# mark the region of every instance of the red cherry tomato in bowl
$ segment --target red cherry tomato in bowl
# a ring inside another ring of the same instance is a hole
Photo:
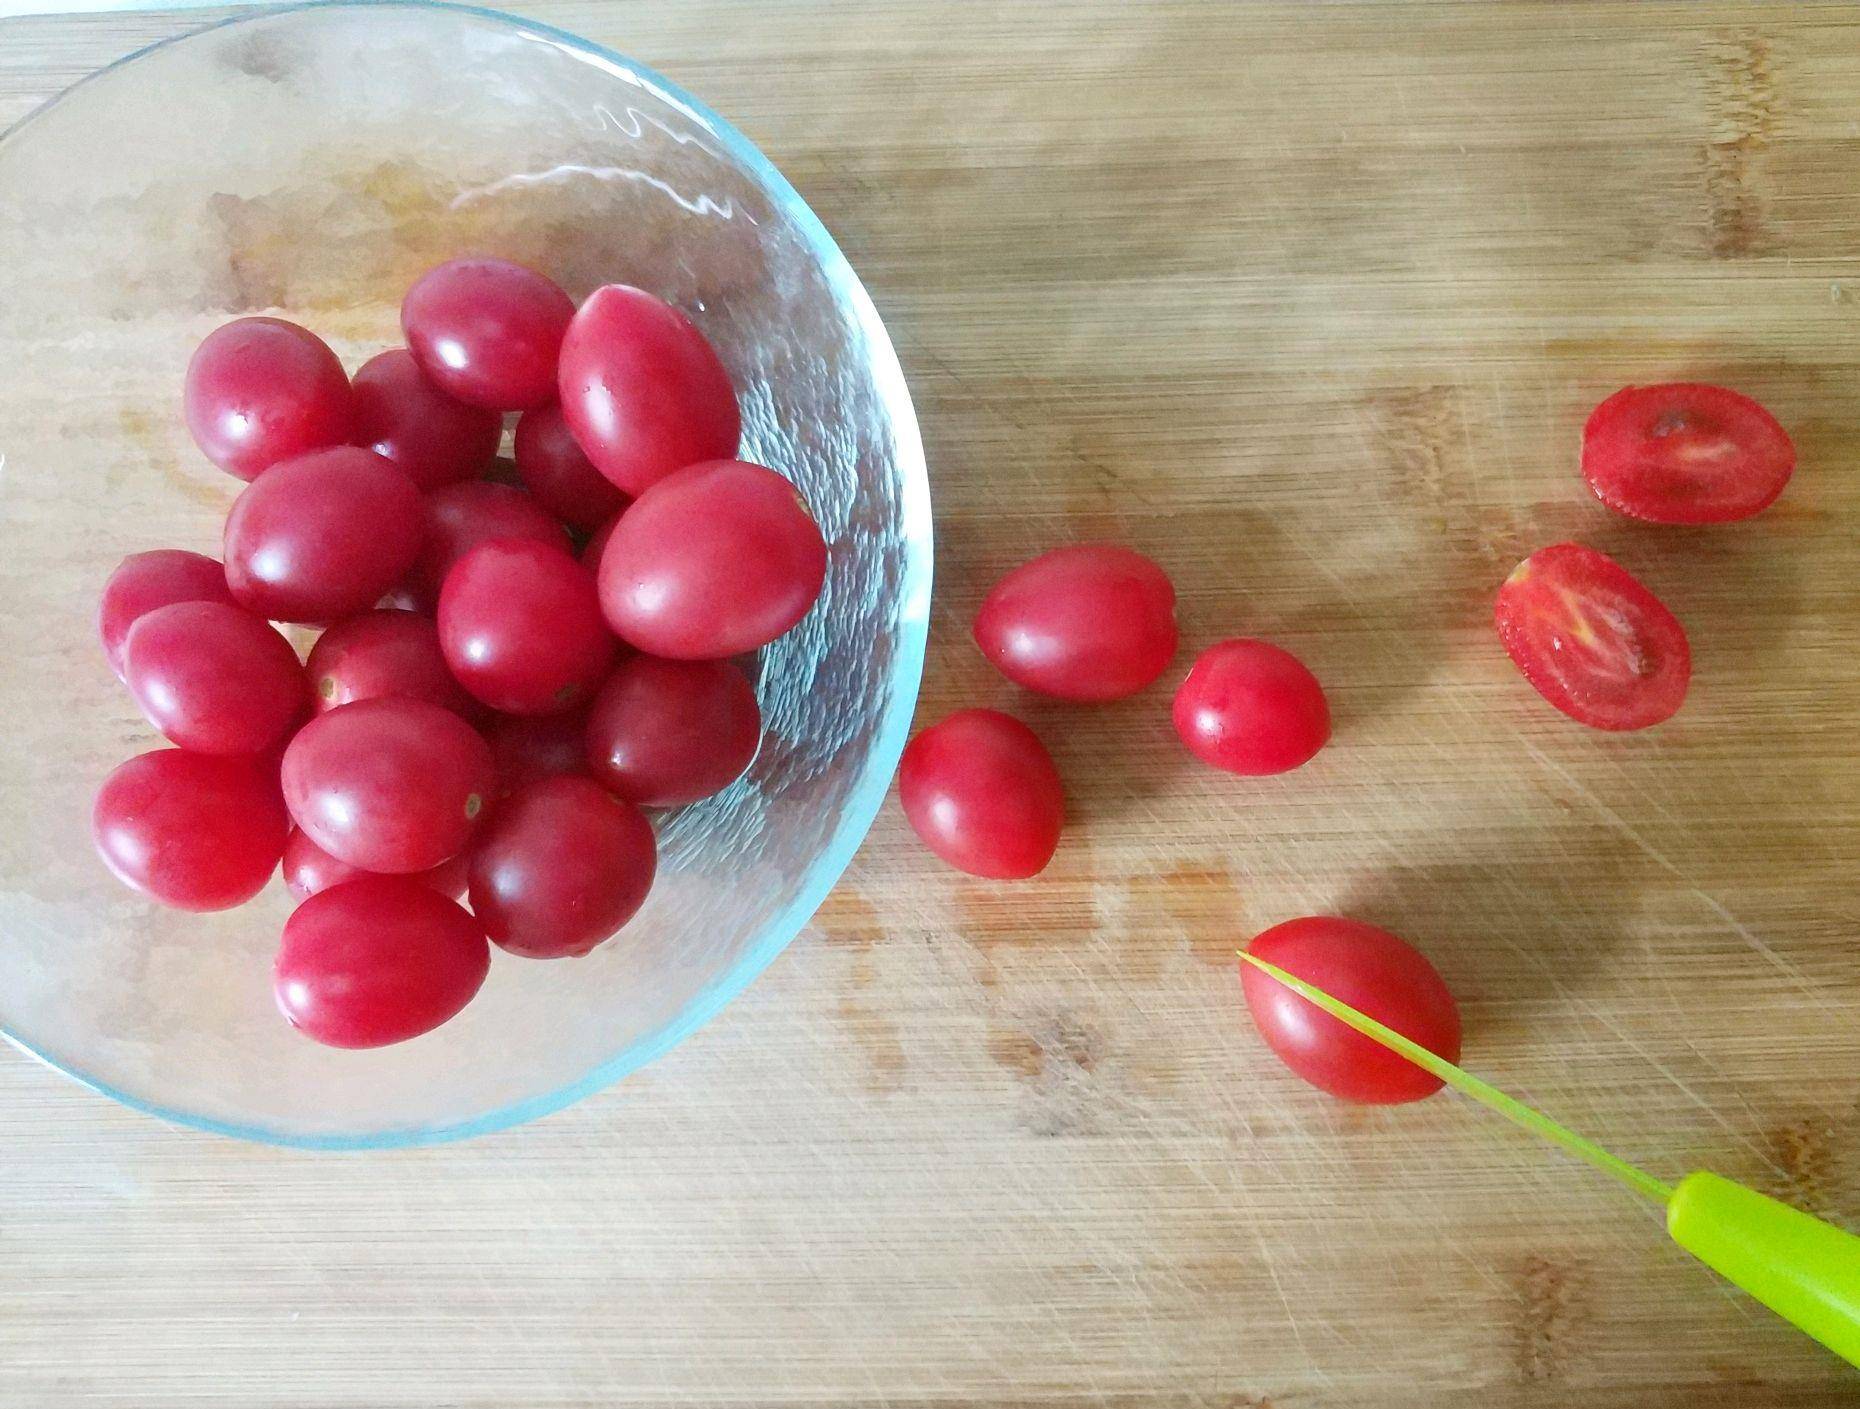
[[[357,371],[353,384],[356,413],[355,441],[396,464],[423,490],[474,478],[484,472],[496,455],[502,433],[502,418],[497,412],[465,404],[443,394],[428,381],[406,348],[393,348],[374,356]]]
[[[275,463],[319,449],[348,443],[355,425],[351,389],[338,357],[318,337],[296,324],[270,317],[250,317],[224,325],[208,335],[194,352],[186,373],[183,414],[195,442],[210,461],[241,479],[250,481]]]
[[[1519,564],[1499,590],[1494,621],[1503,646],[1527,681],[1557,709],[1586,725],[1611,732],[1647,728],[1672,716],[1683,704],[1691,672],[1689,644],[1682,625],[1656,596],[1615,561],[1583,544],[1565,543],[1541,549]]]
[[[424,600],[429,609],[436,603],[445,578],[455,563],[476,545],[497,538],[522,538],[562,548],[570,547],[568,532],[533,497],[521,489],[497,482],[471,481],[443,487],[425,495],[424,543],[407,586]]]
[[[741,421],[731,380],[714,350],[683,312],[641,290],[615,284],[595,290],[576,314],[561,345],[558,400],[576,441],[600,472],[627,494],[637,496],[670,473],[697,462],[733,458],[739,449]]]
[[[1026,688],[1065,699],[1094,701],[1122,698],[1150,684],[1166,669],[1176,650],[1175,592],[1166,574],[1145,556],[1115,545],[1081,545],[1051,550],[1007,574],[992,588],[976,616],[973,634],[979,649],[1008,679]]]
[[[1202,653],[1179,689],[1173,704],[1173,723],[1184,744],[1203,761],[1228,772],[1253,776],[1278,774],[1303,765],[1321,749],[1330,736],[1330,713],[1322,687],[1309,670],[1292,654],[1261,640],[1239,639],[1218,643]]]
[[[410,477],[372,450],[342,446],[275,464],[241,493],[228,514],[224,529],[226,577],[233,596],[245,608],[269,619],[320,625],[368,608],[401,581],[420,551],[423,528],[421,496]]]
[[[123,646],[131,626],[143,615],[159,607],[186,601],[211,601],[235,606],[221,562],[205,555],[177,549],[158,549],[130,555],[114,570],[105,584],[99,605],[98,626],[106,657],[120,680],[123,673]]]
[[[1285,922],[1262,933],[1247,945],[1247,952],[1321,989],[1451,1062],[1459,1061],[1461,1025],[1456,1001],[1426,957],[1395,935],[1360,921],[1333,917],[1309,917]],[[1242,964],[1241,975],[1245,1000],[1257,1027],[1273,1051],[1297,1076],[1331,1094],[1358,1103],[1397,1104],[1420,1099],[1441,1088],[1441,1080],[1334,1018],[1259,969]]]
[[[692,465],[654,484],[621,515],[609,538],[599,568],[600,601],[609,623],[622,639],[651,654],[677,660],[722,659],[754,651],[786,632],[810,609],[823,587],[827,563],[826,547],[819,528],[794,486],[775,471],[745,462],[721,460]]]
[[[373,873],[405,874],[430,870],[464,849],[493,790],[494,766],[488,744],[455,713],[426,701],[400,697],[361,700],[317,716],[299,730],[284,752],[281,771],[283,794],[293,822],[321,848],[345,863]]]
[[[448,573],[439,599],[437,620],[441,647],[453,675],[477,700],[511,714],[549,714],[568,709],[586,700],[605,675],[617,645],[602,616],[594,578],[566,549],[524,539],[493,539],[470,550]]]
[[[1759,512],[1778,499],[1794,472],[1797,452],[1789,436],[1771,413],[1755,400],[1729,389],[1703,384],[1678,383],[1621,389],[1597,405],[1584,427],[1581,463],[1583,476],[1602,503],[1629,517],[1663,524],[1700,524],[1741,520]]]
[[[481,711],[452,675],[441,650],[437,627],[431,619],[408,610],[378,609],[352,616],[325,630],[310,651],[305,667],[313,689],[315,710],[320,713],[360,700],[388,696],[402,696],[429,701],[471,720]]]
[[[481,987],[489,967],[489,951],[482,928],[461,906],[410,876],[362,876],[337,884],[304,900],[286,923],[274,968],[274,988],[279,1008],[293,1025],[315,1041],[338,1048],[372,1048],[407,1040],[435,1028],[461,1011]]]
[[[124,653],[125,681],[146,716],[171,742],[196,752],[225,755],[258,753],[279,742],[300,718],[309,699],[304,670],[289,642],[266,621],[234,606],[208,601],[174,603],[143,615],[130,630]]]
[[[98,850],[113,873],[127,885],[170,907],[190,911],[217,911],[240,905],[260,892],[277,866],[289,826],[272,758],[216,756],[169,748],[136,756],[112,771],[93,801],[92,828]]]
[[[469,871],[470,903],[492,940],[507,951],[535,959],[584,955],[627,923],[647,897],[656,870],[656,844],[652,828],[635,806],[612,796],[589,778],[562,776],[534,781],[504,801],[472,852]]]
[[[1064,819],[1064,789],[1046,747],[1026,724],[995,710],[972,709],[959,712],[920,732],[902,753],[899,777],[900,800],[908,823],[932,852],[958,870],[993,879],[1024,879],[1042,871],[1056,850]]]
[[[506,795],[543,778],[561,775],[580,775],[586,772],[585,711],[574,710],[543,716],[497,715],[484,731],[495,758],[498,796]]]
[[[469,405],[499,411],[519,411],[545,405],[555,398],[558,353],[575,309],[572,300],[548,277],[515,262],[493,258],[459,258],[439,265],[416,280],[403,299],[401,320],[407,346],[430,382],[446,395]]]
[[[543,507],[573,528],[585,532],[595,531],[619,513],[629,500],[626,495],[597,470],[572,436],[559,406],[552,405],[525,412],[517,424],[514,440],[515,463],[522,483]]]
[[[300,900],[356,877],[373,874],[341,861],[324,851],[299,829],[293,828],[284,844],[281,872],[283,880],[293,896]],[[459,899],[465,894],[467,879],[467,856],[463,852],[431,870],[414,874],[411,878],[452,899]]]
[[[722,790],[743,773],[754,757],[760,742],[761,718],[753,687],[740,669],[730,661],[673,661],[637,654],[621,663],[601,688],[589,710],[585,728],[588,766],[593,776],[615,794],[642,807],[673,807],[689,804]]]

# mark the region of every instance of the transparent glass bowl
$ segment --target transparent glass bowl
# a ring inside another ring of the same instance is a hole
[[[89,78],[0,138],[0,585],[0,796],[0,1029],[20,1046],[85,1083],[156,1115],[229,1134],[322,1148],[395,1146],[482,1133],[560,1108],[661,1054],[712,1016],[788,943],[832,886],[870,825],[900,753],[921,672],[929,596],[930,512],[921,445],[895,354],[856,275],[799,195],[739,132],[655,73],[570,35],[492,12],[419,4],[340,4],[263,12],[151,48]],[[466,251],[504,255],[545,270],[578,298],[605,281],[642,285],[686,309],[721,350],[742,396],[746,455],[789,473],[818,512],[832,549],[824,598],[796,631],[766,651],[759,684],[768,737],[748,775],[725,794],[671,816],[662,829],[660,878],[644,910],[624,932],[584,960],[537,962],[497,954],[484,991],[460,1018],[422,1039],[370,1053],[328,1051],[297,1036],[274,1011],[268,973],[290,899],[279,882],[242,909],[199,917],[159,909],[116,885],[96,858],[87,831],[92,790],[116,762],[159,743],[111,675],[94,638],[94,602],[107,573],[125,553],[170,544],[218,554],[220,519],[239,486],[194,451],[178,418],[182,369],[198,338],[231,317],[268,311],[301,321],[328,338],[350,367],[397,339],[399,293],[426,266]]]

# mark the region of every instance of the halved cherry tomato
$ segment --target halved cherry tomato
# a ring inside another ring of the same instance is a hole
[[[1657,523],[1686,524],[1726,522],[1751,517],[1775,501],[1791,478],[1797,458],[1793,442],[1772,414],[1756,401],[1733,390],[1704,384],[1678,383],[1622,389],[1604,400],[1591,414],[1584,429],[1581,464],[1584,477],[1602,503],[1630,517]]]
[[[1539,550],[1516,567],[1498,592],[1494,622],[1505,649],[1530,684],[1557,709],[1591,727],[1613,731],[1639,730],[1671,717],[1683,703],[1691,672],[1689,645],[1682,625],[1656,596],[1615,561],[1583,544],[1562,543]]]
[[[1366,923],[1338,917],[1307,917],[1286,922],[1261,933],[1246,947],[1249,953],[1319,988],[1450,1061],[1459,1060],[1461,1025],[1455,998],[1427,959],[1399,937]],[[1252,965],[1241,965],[1242,993],[1257,1027],[1276,1055],[1302,1079],[1342,1099],[1371,1104],[1396,1104],[1420,1099],[1441,1088],[1441,1080],[1334,1018]]]

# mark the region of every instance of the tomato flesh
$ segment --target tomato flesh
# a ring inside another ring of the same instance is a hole
[[[635,497],[671,473],[697,462],[731,458],[738,452],[741,429],[740,415],[728,373],[710,344],[681,311],[637,288],[610,284],[593,292],[576,314],[562,342],[558,374],[560,407],[574,438],[597,469],[624,492]]]
[[[1645,521],[1668,524],[1701,524],[1740,520],[1757,514],[1780,496],[1794,472],[1797,452],[1789,436],[1769,411],[1753,399],[1726,388],[1691,382],[1625,388],[1599,403],[1584,426],[1581,465],[1584,477],[1599,500],[1618,512]]]
[[[745,462],[720,460],[690,466],[657,482],[622,514],[610,535],[599,566],[600,601],[609,623],[621,638],[651,654],[679,660],[720,659],[751,652],[791,629],[812,606],[824,584],[828,553],[819,528],[793,484],[771,469]]]
[[[353,383],[356,417],[355,441],[398,465],[422,491],[476,477],[487,469],[496,454],[502,433],[502,417],[496,412],[458,402],[431,385],[405,347],[380,352],[357,371]]]
[[[587,761],[591,774],[618,796],[643,807],[674,807],[694,802],[722,790],[743,773],[755,756],[760,741],[761,716],[752,685],[736,665],[728,661],[680,662],[638,654],[621,663],[601,688],[590,709],[586,723]]]
[[[1025,724],[996,710],[972,709],[959,712],[920,732],[907,747],[900,762],[899,792],[906,819],[926,846],[948,864],[969,874],[996,879],[1025,879],[1043,870],[1056,850],[1064,820],[1064,791],[1060,777],[1043,743]]]
[[[310,331],[281,319],[253,316],[222,326],[207,336],[193,354],[185,378],[184,417],[195,442],[212,463],[248,482],[275,463],[315,450],[348,443],[354,428],[354,410],[350,383],[335,353]]]
[[[273,971],[277,1004],[292,1025],[319,1043],[340,1048],[373,1048],[406,1040],[430,1031],[460,1012],[478,991],[489,969],[489,951],[482,928],[461,906],[410,876],[363,876],[344,881],[307,898],[287,920]]]
[[[1494,618],[1500,641],[1526,680],[1554,707],[1585,725],[1610,732],[1643,729],[1670,718],[1683,704],[1692,670],[1689,646],[1683,626],[1652,592],[1611,558],[1583,545],[1565,542],[1538,551],[1515,568],[1498,593]]]
[[[1218,643],[1202,653],[1179,689],[1173,704],[1173,721],[1180,739],[1199,759],[1225,771],[1252,776],[1278,774],[1300,766],[1314,756],[1329,739],[1331,723],[1327,699],[1317,678],[1292,654],[1261,640],[1239,639]]]
[[[211,601],[235,606],[221,562],[202,554],[176,549],[157,549],[128,556],[111,574],[103,590],[99,605],[98,626],[106,657],[120,680],[123,674],[123,646],[131,626],[143,615],[159,607],[186,601]]]
[[[125,681],[150,722],[173,743],[196,752],[227,755],[257,753],[280,741],[301,717],[309,700],[304,670],[289,642],[271,624],[237,607],[210,601],[174,603],[143,615],[131,629],[124,648]]]
[[[466,404],[498,411],[520,411],[549,404],[555,397],[558,353],[575,309],[571,298],[544,275],[514,262],[493,258],[465,258],[448,261],[423,274],[409,289],[402,303],[401,321],[408,348],[424,374],[440,391]]]
[[[359,700],[389,696],[410,697],[439,705],[469,720],[481,711],[452,675],[441,651],[437,627],[431,619],[407,610],[377,609],[351,617],[325,630],[310,651],[305,667],[314,693],[314,707],[318,714]]]
[[[1146,687],[1166,669],[1176,650],[1175,591],[1168,577],[1150,558],[1116,545],[1081,545],[1051,550],[1009,573],[991,590],[977,614],[972,634],[981,651],[1008,679],[1028,689],[1066,699],[1092,702],[1120,698]]]
[[[188,911],[217,911],[243,904],[262,889],[277,866],[289,826],[272,758],[225,757],[168,749],[145,753],[129,760],[110,773],[95,798],[92,817],[93,836],[101,856],[120,881],[166,905]]]
[[[564,776],[534,781],[505,800],[470,856],[469,881],[471,905],[493,942],[512,953],[536,959],[585,955],[629,922],[646,898],[656,870],[656,844],[652,828],[637,808],[611,795],[589,778]]]
[[[351,703],[317,716],[299,730],[284,752],[281,772],[284,797],[293,821],[317,845],[340,860],[367,871],[396,875],[428,871],[464,849],[492,792],[495,771],[488,744],[453,712],[422,700],[384,696]]]
[[[1369,924],[1337,917],[1306,917],[1269,928],[1247,945],[1247,952],[1319,988],[1450,1061],[1460,1059],[1461,1024],[1456,1000],[1428,960],[1399,937]],[[1257,1028],[1276,1055],[1304,1081],[1345,1100],[1370,1104],[1396,1104],[1422,1099],[1442,1087],[1440,1079],[1343,1024],[1253,965],[1240,965],[1244,997]]]
[[[602,616],[594,577],[564,548],[522,539],[498,539],[479,544],[458,561],[447,575],[439,598],[437,622],[441,647],[453,675],[476,699],[511,714],[550,714],[585,702],[604,676],[618,646]]]

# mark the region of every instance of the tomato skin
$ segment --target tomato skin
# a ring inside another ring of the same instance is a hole
[[[489,967],[489,950],[481,927],[461,906],[409,876],[361,876],[339,883],[304,900],[286,923],[274,968],[274,989],[280,1009],[292,1025],[317,1042],[340,1048],[373,1048],[407,1040],[435,1028],[461,1011],[481,987]]]
[[[100,855],[119,880],[168,907],[197,912],[223,910],[242,904],[263,889],[277,865],[289,827],[273,761],[268,758],[216,756],[164,748],[134,757],[114,770],[99,789],[93,805],[92,832]]]
[[[711,345],[681,311],[637,288],[612,284],[595,290],[577,312],[562,343],[559,370],[559,403],[572,434],[595,467],[622,491],[636,497],[668,474],[698,462],[734,458],[740,445],[741,418],[728,374]]]
[[[479,544],[458,561],[448,573],[440,595],[437,620],[441,647],[453,675],[479,701],[510,714],[553,714],[585,702],[603,678],[618,646],[603,620],[594,577],[564,549],[524,539],[497,539]]]
[[[1460,1060],[1461,1025],[1456,1000],[1428,960],[1399,937],[1363,922],[1337,917],[1306,917],[1268,928],[1247,945],[1247,952],[1319,988],[1450,1061]],[[1346,1100],[1368,1104],[1399,1104],[1424,1098],[1442,1087],[1439,1079],[1334,1018],[1252,965],[1240,964],[1246,1006],[1266,1043],[1295,1074],[1322,1090]]]
[[[1541,549],[1519,564],[1499,590],[1494,611],[1495,626],[1505,650],[1533,688],[1561,712],[1590,727],[1610,731],[1640,730],[1670,718],[1683,704],[1691,673],[1690,647],[1683,626],[1651,591],[1611,558],[1581,544],[1564,543]]]
[[[171,742],[195,752],[224,755],[256,754],[279,742],[301,717],[309,700],[305,672],[289,642],[267,622],[237,607],[210,601],[174,603],[142,615],[131,629],[124,648],[125,681],[147,718]]]
[[[585,711],[572,710],[544,716],[497,715],[485,731],[497,767],[497,792],[501,797],[546,777],[585,773]]]
[[[467,405],[443,394],[428,381],[407,348],[393,348],[376,355],[358,370],[352,382],[356,416],[355,441],[399,466],[422,491],[477,477],[491,465],[502,436],[502,418],[497,412]]]
[[[363,699],[398,696],[427,700],[472,721],[482,711],[451,674],[441,650],[437,627],[431,619],[407,610],[375,609],[343,620],[324,631],[310,651],[305,667],[314,692],[314,709],[318,714]]]
[[[241,493],[228,514],[224,531],[226,577],[233,596],[240,605],[271,620],[316,624],[331,622],[368,608],[400,582],[421,549],[423,511],[419,491],[403,471],[372,451],[341,446],[275,464]]]
[[[250,317],[226,324],[207,336],[192,354],[184,382],[184,416],[193,440],[211,462],[247,482],[276,463],[319,449],[348,443],[355,423],[350,385],[338,358],[322,340],[296,324],[270,317]]]
[[[593,532],[617,515],[628,504],[628,497],[596,469],[571,434],[559,405],[552,405],[525,412],[518,422],[514,438],[515,463],[523,485],[548,511],[578,531]]]
[[[1065,546],[1042,554],[1005,575],[988,594],[977,615],[972,634],[983,654],[1009,679],[1024,688],[1065,699],[1096,702],[1126,697],[1153,682],[1167,667],[1176,650],[1175,593],[1168,576],[1149,558],[1115,544]]]
[[[720,791],[738,778],[752,761],[761,741],[761,716],[752,685],[736,665],[728,661],[679,662],[638,654],[621,663],[602,687],[589,710],[585,730],[588,768],[592,776],[616,795],[641,807],[673,807],[689,804]]]
[[[291,894],[300,901],[347,880],[372,874],[341,861],[321,849],[302,830],[292,827],[284,845],[282,859],[282,877]],[[410,878],[455,901],[463,896],[466,889],[466,856],[462,853],[428,871],[415,874]]]
[[[397,697],[361,700],[317,716],[301,728],[284,751],[281,774],[284,797],[293,821],[312,841],[338,859],[368,872],[410,874],[429,870],[465,849],[491,793],[496,776],[488,744],[456,714],[426,701]]]
[[[929,850],[958,870],[991,879],[1025,879],[1043,870],[1056,850],[1064,820],[1064,788],[1049,753],[1034,732],[1018,720],[995,710],[963,710],[920,732],[907,747],[900,762],[899,793],[906,819]]]
[[[1796,450],[1786,431],[1760,402],[1729,389],[1694,382],[1623,388],[1597,405],[1584,427],[1581,470],[1593,493],[1609,508],[1635,519],[1662,524],[1703,524],[1742,520],[1763,511],[1780,496],[1795,471]]]
[[[219,561],[205,555],[177,549],[157,549],[126,556],[107,580],[99,602],[98,627],[107,660],[120,681],[123,675],[123,647],[129,631],[141,616],[160,607],[186,601],[209,601],[236,606],[226,582],[224,567]]]
[[[445,394],[468,405],[499,411],[521,411],[547,404],[555,398],[558,353],[575,309],[572,300],[548,277],[512,261],[493,258],[461,258],[438,265],[417,279],[404,297],[400,316],[407,347],[430,382]]]
[[[606,547],[619,521],[620,514],[616,514],[591,533],[579,556],[582,565],[598,578],[600,567]]]
[[[446,575],[457,561],[478,544],[497,538],[522,538],[566,549],[571,545],[567,530],[525,491],[499,482],[473,481],[444,487],[425,495],[423,546],[408,585],[430,608],[436,603]]]
[[[1177,733],[1193,754],[1212,766],[1239,775],[1262,776],[1286,772],[1308,762],[1330,738],[1330,713],[1323,689],[1313,674],[1292,654],[1261,640],[1237,639],[1218,643],[1202,653],[1174,697],[1172,714]]]
[[[493,942],[510,953],[535,958],[583,956],[624,926],[644,903],[656,871],[656,843],[651,826],[637,808],[613,796],[588,778],[563,776],[533,782],[504,801],[471,855],[469,874],[471,905]]]
[[[601,606],[616,634],[644,652],[676,660],[720,659],[751,652],[791,629],[812,607],[824,583],[828,553],[819,528],[792,484],[773,470],[744,462],[720,460],[690,466],[656,483],[620,516],[602,555],[599,576]]]

